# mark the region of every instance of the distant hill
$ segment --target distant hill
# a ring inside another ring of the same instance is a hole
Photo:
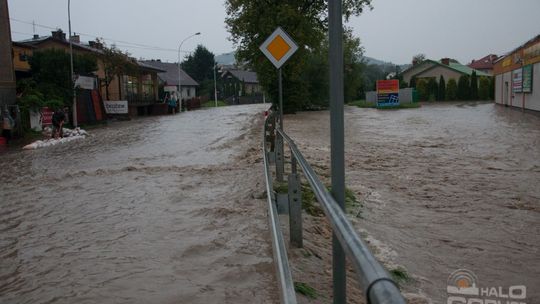
[[[218,55],[215,56],[215,60],[218,64],[223,65],[234,65],[236,62],[235,57],[235,53],[234,51],[232,52],[226,53]]]
[[[377,65],[385,67],[395,67],[396,64],[391,62],[387,62],[382,60],[366,56],[363,56],[362,58],[366,64],[371,65]],[[409,64],[398,64],[398,65],[402,71],[409,67],[411,65]]]

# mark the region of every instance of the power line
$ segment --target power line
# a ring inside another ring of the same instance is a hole
[[[108,38],[81,32],[77,32],[78,35],[95,38],[102,39],[111,42],[117,46],[120,46],[128,48],[132,48],[157,51],[176,52],[177,54],[178,50],[176,49],[172,49],[143,44]],[[10,20],[21,23],[39,27],[43,28],[56,30],[60,28],[57,27],[52,27],[47,25],[39,24],[34,22],[30,22],[14,18],[10,18]],[[26,34],[31,35],[31,34],[19,32],[12,31],[13,33]],[[189,51],[180,50],[180,52],[187,53],[192,53]],[[117,42],[122,43],[117,45]]]

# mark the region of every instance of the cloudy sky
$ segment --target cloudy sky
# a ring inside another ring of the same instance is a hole
[[[367,56],[396,63],[408,63],[414,54],[423,53],[433,59],[452,57],[464,63],[491,53],[500,54],[507,52],[540,33],[540,23],[538,16],[540,9],[540,0],[389,0],[373,0],[374,9],[350,20],[349,25],[361,39]],[[182,47],[182,52],[191,52],[200,42],[217,55],[234,50],[224,25],[225,11],[222,0],[91,0],[71,0],[72,31],[81,34],[81,39],[85,41],[101,37],[139,58],[159,58],[170,61],[177,61],[177,51],[180,41],[197,31],[203,33],[186,41]],[[9,4],[13,41],[29,38],[34,34],[50,35],[51,28],[62,28],[67,33],[67,0],[8,0]]]

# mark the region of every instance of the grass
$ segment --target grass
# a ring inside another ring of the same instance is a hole
[[[209,100],[200,106],[204,108],[215,107],[215,101],[213,100]],[[228,104],[221,100],[219,100],[217,101],[218,107],[227,106],[228,106]]]
[[[308,214],[312,216],[319,217],[324,217],[324,211],[317,200],[317,199],[309,184],[307,183],[302,183],[301,190],[302,188],[302,209]],[[349,212],[353,212],[358,218],[361,213],[362,204],[358,201],[354,192],[346,187],[345,192],[345,202],[346,208]],[[288,193],[288,185],[286,182],[280,183],[275,182],[274,186],[274,190],[279,193]],[[327,186],[328,190],[331,191],[331,187]]]
[[[375,104],[377,103],[369,102],[368,102],[364,100],[357,100],[359,101],[354,101],[349,103],[348,105],[353,106],[355,106],[361,108],[374,108],[383,110],[392,109],[404,109],[419,108],[420,106],[421,105],[417,102],[413,103],[406,103],[400,104],[396,106],[391,106],[379,107]]]
[[[306,283],[300,282],[294,282],[294,285],[295,291],[311,299],[316,299],[318,296],[317,292],[314,288],[310,286]]]
[[[400,286],[404,283],[405,283],[409,282],[411,278],[410,277],[406,269],[405,269],[401,267],[396,267],[398,268],[392,269],[389,272],[393,280]]]

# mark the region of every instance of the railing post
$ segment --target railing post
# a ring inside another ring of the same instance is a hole
[[[275,151],[276,165],[276,178],[278,182],[283,182],[284,166],[283,145],[284,145],[282,136],[278,133],[276,133],[276,147]]]
[[[291,245],[296,248],[303,248],[302,214],[302,199],[301,184],[299,176],[297,173],[297,168],[296,159],[291,151],[291,161],[292,173],[288,177],[288,186],[289,208],[289,218],[290,240]]]

